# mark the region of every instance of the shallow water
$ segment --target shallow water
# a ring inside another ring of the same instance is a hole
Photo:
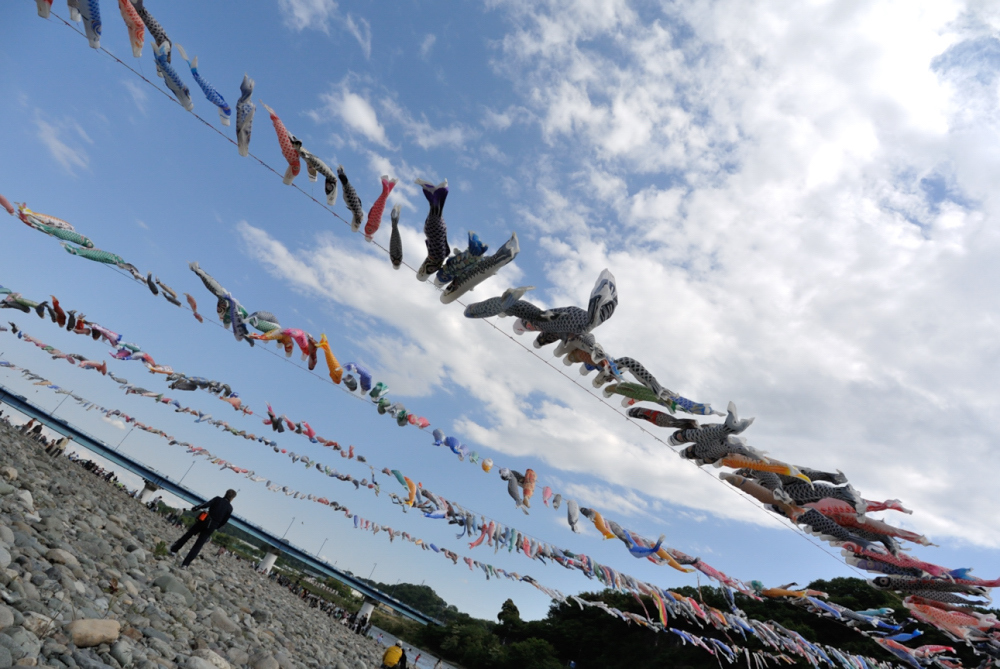
[[[399,640],[406,653],[409,668],[416,667],[420,669],[432,669],[439,658],[431,653],[417,648],[404,641]],[[385,631],[373,626],[370,631],[368,636],[374,639],[378,638],[379,634],[383,634],[382,643],[383,647],[388,647],[396,642],[397,638]],[[444,662],[441,666],[445,669],[459,669],[454,665]],[[418,654],[422,655],[419,661],[416,665],[413,660]]]

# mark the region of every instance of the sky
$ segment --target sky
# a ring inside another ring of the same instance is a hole
[[[915,513],[886,519],[926,534],[937,546],[913,550],[920,558],[992,577],[1000,573],[996,452],[1000,324],[997,159],[1000,12],[988,2],[534,2],[339,4],[330,0],[280,0],[253,4],[149,1],[146,6],[232,106],[244,73],[304,145],[330,165],[342,164],[368,210],[384,173],[399,179],[388,205],[400,204],[405,260],[415,267],[424,257],[421,227],[427,206],[413,180],[450,181],[445,216],[452,246],[462,248],[471,229],[495,250],[516,231],[521,255],[461,301],[485,300],[511,286],[534,285],[526,298],[543,307],[583,305],[603,268],[615,274],[620,306],[594,334],[611,355],[638,358],[668,389],[757,419],[743,435],[751,445],[787,462],[843,472],[868,499],[900,498]],[[156,75],[149,46],[135,59],[115,5],[105,1],[102,44],[121,64],[55,19],[41,20],[30,1],[4,7],[0,29],[1,194],[68,221],[97,244],[199,301],[205,324],[109,268],[68,255],[51,239],[11,219],[0,230],[0,283],[39,301],[52,294],[183,373],[227,381],[256,410],[265,404],[364,454],[376,468],[394,467],[465,507],[664,587],[698,584],[698,579],[634,558],[591,528],[578,535],[537,497],[527,517],[514,507],[501,480],[433,445],[429,429],[404,428],[268,347],[251,349],[211,322],[214,301],[186,264],[196,260],[251,310],[272,310],[285,326],[326,333],[339,360],[366,364],[397,400],[501,466],[538,472],[539,481],[645,536],[656,537],[738,578],[774,585],[859,574],[842,563],[836,549],[818,545],[666,447],[667,431],[633,423],[583,377],[512,331],[510,319],[470,320],[406,268],[394,272],[384,252],[350,231],[342,198],[330,212],[236,149],[176,53],[173,58],[206,125],[173,102]],[[527,619],[545,616],[550,600],[526,584],[484,579],[433,554],[355,530],[341,513],[272,493],[140,432],[129,433],[66,402],[57,414],[127,452],[207,496],[238,486],[236,511],[354,573],[383,582],[425,582],[464,612],[491,619],[509,596]],[[567,594],[601,587],[582,575],[514,555],[468,549],[451,527],[388,504],[386,476],[378,498],[149,402],[0,333],[3,358],[294,488],[336,500],[363,517],[538,580]],[[64,350],[98,358],[102,346],[15,311],[3,312],[27,332]],[[272,126],[259,102],[250,151],[280,173],[285,166]],[[369,470],[286,432],[278,443],[362,478]],[[201,391],[177,398],[247,430],[268,429]],[[147,388],[166,388],[135,362],[110,362],[113,372]],[[50,409],[63,399],[0,372],[0,381]],[[310,184],[302,171],[295,184],[322,201],[322,183]],[[388,224],[374,239],[387,247]]]

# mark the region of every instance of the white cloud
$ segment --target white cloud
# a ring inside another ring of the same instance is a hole
[[[106,416],[102,416],[101,419],[103,422],[107,423],[120,430],[126,430],[126,424],[121,420],[117,418],[110,418]]]
[[[510,158],[497,147],[496,145],[489,142],[482,142],[480,145],[480,149],[484,156],[502,164],[507,164],[510,162]]]
[[[345,79],[330,92],[321,94],[322,108],[308,113],[315,122],[322,122],[331,116],[340,118],[348,128],[382,147],[389,148],[390,144],[385,127],[367,95],[352,90],[349,80]],[[405,135],[423,149],[431,149],[443,146],[458,149],[464,148],[469,140],[477,136],[476,132],[460,124],[456,123],[444,128],[434,128],[425,117],[416,119],[404,108],[392,99],[387,98],[380,102],[384,115],[401,126]]]
[[[136,82],[130,79],[125,79],[122,83],[126,88],[135,105],[141,113],[145,114],[146,110],[146,105],[148,98],[146,90]]]
[[[365,18],[356,18],[350,14],[343,16],[339,14],[337,1],[333,0],[278,0],[279,8],[283,15],[285,25],[294,30],[300,32],[308,28],[320,31],[326,34],[330,33],[330,24],[335,20],[339,21],[343,26],[358,42],[366,59],[370,58],[371,52],[372,34],[370,24]]]
[[[506,130],[516,123],[526,123],[534,118],[532,114],[528,109],[518,106],[510,106],[506,110],[499,112],[489,109],[484,110],[484,116],[481,122],[483,126],[489,129]]]
[[[453,148],[464,148],[467,142],[475,136],[474,132],[460,124],[453,124],[446,128],[434,128],[424,116],[417,120],[405,109],[393,100],[387,99],[381,104],[389,117],[397,121],[403,128],[406,135],[415,143],[423,149],[429,149],[445,146]]]
[[[991,147],[998,144],[994,57],[976,26],[991,23],[954,2],[867,3],[842,12],[832,5],[793,7],[778,3],[673,4],[639,19],[622,3],[497,3],[514,22],[494,66],[514,83],[523,105],[539,121],[544,147],[520,159],[536,193],[523,202],[522,218],[538,233],[553,287],[546,296],[558,303],[579,303],[579,291],[604,265],[612,268],[619,282],[620,310],[597,334],[611,353],[638,356],[670,388],[720,405],[731,398],[758,420],[746,436],[752,444],[804,465],[844,469],[869,497],[902,497],[918,511],[910,521],[933,537],[946,535],[1000,547],[1000,533],[987,522],[1000,507],[990,493],[990,473],[966,466],[985,459],[1000,430],[981,418],[1000,397],[987,370],[1000,329],[1000,303],[983,287],[992,284],[1000,241],[993,233],[1000,204],[989,184],[1000,175]],[[479,440],[511,439],[525,424],[514,414],[510,420],[482,427]],[[487,112],[483,126],[504,130],[514,123],[507,113]],[[614,448],[626,462],[634,445],[620,442]],[[587,452],[579,468],[590,473],[598,462]],[[949,465],[940,454],[944,444],[960,457]],[[575,174],[552,168],[560,163],[584,166]],[[709,501],[691,498],[690,507],[715,509]],[[604,479],[622,479],[623,463]],[[554,418],[558,411],[543,404],[541,413]],[[965,514],[968,503],[984,513]]]
[[[385,129],[379,121],[375,110],[366,98],[350,90],[346,80],[335,87],[332,92],[321,94],[320,98],[324,105],[323,110],[316,110],[310,113],[311,117],[319,122],[329,115],[339,117],[348,128],[362,135],[371,141],[388,148],[389,144]]]
[[[89,157],[83,145],[93,143],[81,126],[75,121],[67,117],[62,120],[51,123],[44,118],[40,110],[36,110],[36,116],[35,121],[38,137],[46,147],[54,159],[69,173],[73,175],[75,168],[84,169],[89,166]]]
[[[399,158],[390,158],[375,152],[369,152],[368,157],[369,166],[373,175],[387,175],[399,179],[389,197],[387,208],[398,203],[409,212],[417,212],[418,206],[422,207],[426,206],[422,193],[422,189],[414,183],[416,179],[421,178],[437,183],[441,181],[441,177],[428,168],[418,168]]]
[[[433,34],[427,34],[421,44],[420,51],[421,58],[427,59],[436,42],[437,37]]]
[[[332,117],[339,118],[349,129],[386,148],[391,148],[386,129],[371,101],[371,93],[351,89],[358,84],[357,77],[348,76],[327,93],[319,95],[323,106],[306,113],[319,124]],[[457,149],[464,149],[469,141],[478,136],[478,132],[460,123],[455,123],[443,128],[434,127],[423,114],[418,119],[393,99],[385,97],[380,104],[384,117],[396,122],[413,142],[425,150],[444,146]]]
[[[539,305],[584,304],[592,281],[604,266],[615,272],[621,299],[616,316],[595,333],[612,355],[635,355],[675,392],[722,407],[730,398],[757,421],[745,437],[778,458],[822,469],[843,469],[869,499],[901,498],[917,511],[913,517],[888,519],[931,535],[1000,547],[993,519],[1000,510],[988,466],[1000,429],[986,418],[1000,399],[991,368],[1000,331],[1000,302],[989,288],[998,277],[997,130],[995,67],[981,57],[957,3],[935,2],[796,6],[727,1],[645,8],[641,17],[623,3],[496,3],[513,21],[494,66],[513,81],[519,99],[502,112],[486,111],[483,128],[527,132],[534,148],[511,159],[523,246],[530,238],[550,288],[530,294]],[[569,387],[565,378],[507,341],[509,322],[469,322],[454,308],[443,308],[426,284],[400,280],[370,246],[357,253],[322,237],[310,248],[291,251],[262,231],[247,225],[239,228],[250,253],[282,280],[380,323],[363,340],[395,390],[415,397],[462,392],[484,408],[445,427],[510,456],[536,456],[554,469],[596,478],[601,484],[573,491],[626,516],[665,502],[771,527],[774,520],[715,480],[715,470],[697,470],[611,411],[597,407],[590,391]],[[461,146],[471,137],[460,125],[441,131],[389,100],[383,109],[419,146]],[[350,91],[343,84],[331,107],[353,130],[386,147],[385,131],[367,97],[352,126],[342,112]],[[417,166],[371,153],[372,171],[418,173]],[[519,278],[512,265],[475,295],[495,295]],[[403,225],[406,251],[423,247],[417,228]]]
[[[296,31],[302,31],[308,28],[318,30],[329,34],[329,22],[336,16],[338,4],[333,0],[278,0],[279,9],[283,13],[285,25]]]
[[[366,58],[370,58],[372,35],[369,22],[365,18],[360,18],[356,21],[349,13],[346,19],[346,27],[359,43]]]
[[[275,276],[302,292],[359,312],[355,322],[376,321],[369,332],[358,332],[356,344],[368,350],[373,359],[361,361],[379,370],[378,375],[399,395],[421,398],[437,392],[466,394],[484,403],[476,418],[461,417],[444,430],[511,456],[538,456],[551,466],[567,472],[593,475],[614,486],[628,488],[653,499],[694,507],[756,523],[774,522],[749,505],[732,503],[737,493],[719,495],[718,484],[662,446],[649,444],[638,430],[622,431],[623,420],[618,410],[595,410],[596,394],[568,389],[560,375],[539,372],[538,362],[506,341],[510,321],[500,320],[496,330],[490,322],[465,319],[460,308],[444,307],[428,284],[400,280],[383,253],[366,244],[360,254],[329,235],[320,235],[310,247],[293,252],[259,228],[242,221],[237,227],[248,254]],[[607,504],[615,511],[637,514],[643,501],[631,490],[617,494],[595,487],[584,499]],[[475,291],[482,296],[497,294],[509,283],[521,279],[516,266],[507,266],[502,279],[490,279]],[[416,228],[400,225],[404,249],[422,249],[422,236]],[[547,445],[542,452],[536,447],[539,440]],[[573,300],[585,303],[586,293]],[[422,257],[405,260],[415,265]],[[534,379],[529,387],[523,381],[529,377]],[[420,413],[419,401],[411,409]],[[539,353],[546,360],[549,351]]]
[[[597,508],[603,514],[611,513],[632,516],[646,515],[651,516],[651,510],[662,507],[638,495],[632,490],[617,491],[605,486],[596,486],[577,483],[566,483],[559,486],[558,490],[565,497],[576,499],[581,506],[587,506]]]

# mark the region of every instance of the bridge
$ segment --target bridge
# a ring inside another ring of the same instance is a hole
[[[119,452],[102,441],[59,418],[55,417],[29,401],[24,397],[11,392],[4,386],[0,385],[0,402],[5,403],[31,418],[93,452],[117,466],[132,472],[146,481],[194,505],[201,504],[206,500],[158,471]],[[317,573],[334,578],[360,593],[368,600],[386,605],[401,614],[419,623],[443,625],[443,623],[376,589],[352,575],[331,566],[309,553],[248,520],[234,514],[229,522],[269,546],[305,564]]]

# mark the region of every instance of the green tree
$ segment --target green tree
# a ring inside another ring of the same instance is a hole
[[[557,657],[553,646],[547,641],[537,638],[532,638],[516,642],[505,647],[502,663],[498,665],[504,669],[559,669],[563,666]]]
[[[512,600],[508,598],[502,605],[501,609],[497,616],[498,619],[501,625],[506,626],[512,626],[522,622],[519,613],[518,609]]]
[[[364,579],[360,580],[436,619],[445,622],[456,620],[463,615],[453,606],[444,601],[430,586],[405,583],[389,584],[381,583]]]
[[[461,665],[486,669],[495,669],[498,665],[496,661],[504,655],[498,639],[491,631],[478,624],[464,624],[456,627],[445,639],[441,647],[441,652],[449,657],[454,657]]]
[[[401,637],[461,665],[481,669],[554,669],[574,660],[580,669],[650,666],[683,669],[717,666],[702,648],[684,644],[678,635],[668,632],[657,633],[607,614],[598,608],[554,603],[544,620],[523,622],[512,600],[505,601],[497,615],[499,623],[475,619],[457,612],[446,626],[424,625]],[[895,660],[863,633],[867,628],[851,628],[842,622],[807,611],[802,600],[756,600],[737,594],[734,603],[750,617],[762,621],[773,621],[804,636],[810,642],[830,645],[848,652],[887,661]],[[863,579],[837,578],[810,583],[808,587],[829,593],[829,601],[856,610],[885,607],[894,608],[897,621],[910,630],[913,623],[896,595],[872,589]],[[657,617],[655,604],[645,597],[640,601],[630,594],[608,591],[581,594],[580,599],[599,601],[622,611]],[[669,626],[703,637],[715,637],[729,644],[745,645],[752,650],[768,650],[751,634],[746,639],[693,623],[681,616],[670,617]],[[679,588],[674,591],[696,600],[705,609],[731,610],[728,600],[720,589],[705,586]],[[924,633],[921,643],[955,646],[966,667],[978,665],[971,649],[951,643],[938,631],[919,624]],[[807,666],[803,660],[795,666]]]

